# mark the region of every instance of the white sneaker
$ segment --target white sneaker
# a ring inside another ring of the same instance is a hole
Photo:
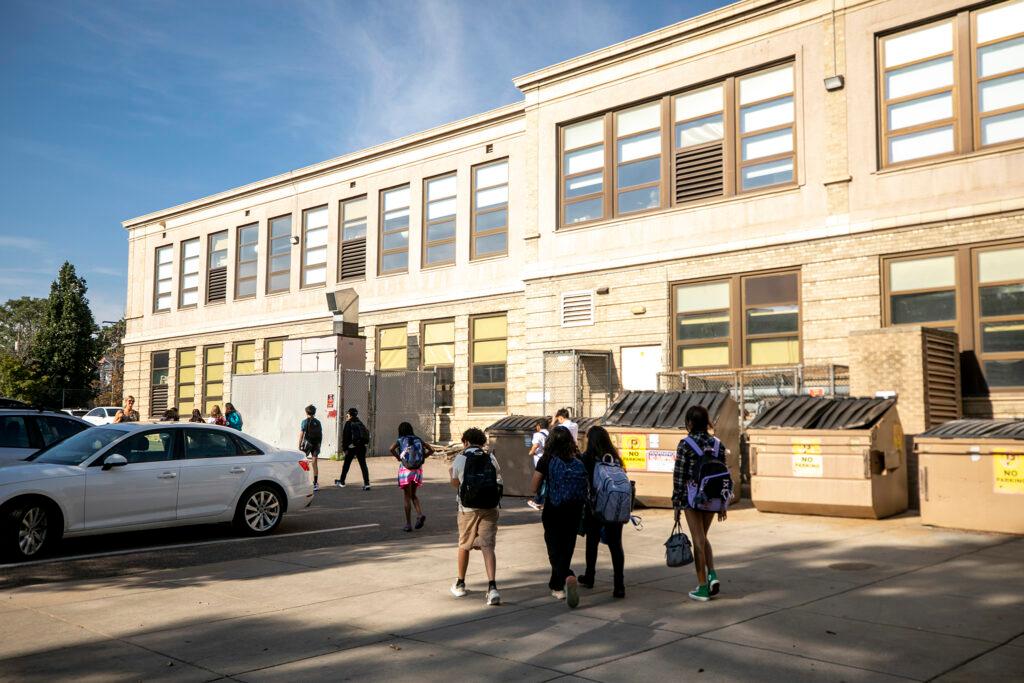
[[[499,591],[495,588],[491,588],[488,592],[486,598],[486,604],[492,606],[501,604],[501,600]]]
[[[566,600],[566,595],[564,591],[555,591],[551,591],[551,596],[557,600]]]
[[[460,586],[458,583],[453,583],[450,589],[451,594],[458,598],[465,596],[467,592],[464,584]]]
[[[543,506],[531,499],[527,501],[527,505],[534,510],[539,511],[543,511]]]

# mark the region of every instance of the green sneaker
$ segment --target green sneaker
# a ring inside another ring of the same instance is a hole
[[[699,586],[692,591],[688,593],[689,597],[694,600],[704,602],[711,600],[710,590],[707,584],[704,584]]]
[[[720,581],[718,580],[717,573],[713,570],[708,571],[708,580],[709,592],[711,596],[719,595],[720,590]]]

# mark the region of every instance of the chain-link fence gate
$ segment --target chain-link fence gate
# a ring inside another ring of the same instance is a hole
[[[615,389],[612,353],[607,351],[558,350],[544,352],[542,380],[543,413],[549,416],[561,408],[569,408],[575,416],[590,417],[603,415],[609,407]]]
[[[369,428],[371,432],[373,454],[378,455],[386,454],[397,437],[398,425],[402,422],[409,422],[417,434],[428,441],[435,439],[435,375],[433,371],[379,371],[369,377]]]

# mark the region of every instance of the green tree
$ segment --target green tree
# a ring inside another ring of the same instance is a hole
[[[45,322],[48,302],[46,298],[26,297],[11,299],[0,306],[0,354],[9,355],[26,362],[30,356],[31,348],[39,330]]]
[[[117,405],[122,401],[123,385],[124,351],[123,340],[126,330],[126,321],[122,318],[116,322],[101,329],[97,338],[101,348],[101,366],[106,365],[109,369],[109,381],[105,384],[102,375],[97,388],[98,401],[105,405]]]
[[[31,369],[32,385],[28,391],[29,397],[34,403],[63,407],[65,403],[80,405],[95,396],[98,377],[97,363],[103,351],[97,328],[86,297],[87,288],[85,280],[77,276],[74,266],[66,261],[61,267],[57,279],[52,283],[48,300],[45,321],[36,336],[31,353]]]

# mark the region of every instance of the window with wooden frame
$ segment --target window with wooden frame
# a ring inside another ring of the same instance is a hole
[[[168,394],[169,386],[169,352],[165,351],[151,352],[150,365],[150,392],[149,413],[150,417],[159,417],[167,410],[169,398]]]
[[[232,358],[232,375],[246,375],[256,373],[255,354],[255,342],[239,342],[234,344]]]
[[[424,197],[423,268],[456,263],[456,249],[457,174],[450,174],[424,180]]]
[[[264,345],[264,373],[272,373],[281,372],[285,338],[273,338],[265,340]]]
[[[888,259],[885,264],[883,278],[887,295],[887,324],[921,324],[956,332],[958,305],[957,258],[954,251],[909,257]]]
[[[507,338],[508,334],[507,315],[496,315],[474,316],[470,320],[470,410],[503,410],[506,405]]]
[[[303,210],[302,258],[301,267],[301,287],[310,287],[326,284],[328,229],[328,207],[326,206]]]
[[[471,259],[493,257],[507,254],[509,182],[508,159],[472,167],[472,224]]]
[[[225,351],[223,345],[204,347],[203,388],[203,413],[209,415],[213,405],[221,403],[223,399],[224,361]]]
[[[977,313],[976,334],[979,360],[989,387],[998,389],[1024,386],[1024,245],[977,249],[974,254],[975,290],[974,298]]]
[[[338,281],[366,278],[366,270],[367,238],[367,218],[368,206],[367,195],[341,200],[339,210],[341,229]]]
[[[422,346],[421,369],[435,371],[435,402],[438,407],[451,407],[453,403],[455,342],[455,324],[453,319],[436,321],[427,321],[422,323],[420,336]]]
[[[153,308],[154,312],[167,311],[171,310],[172,294],[173,260],[173,248],[170,244],[156,249],[155,255],[154,301]]]
[[[269,235],[269,251],[267,265],[267,294],[289,291],[290,287],[291,254],[292,238],[292,215],[288,214],[270,220],[268,229]]]
[[[573,226],[717,197],[733,195],[796,183],[795,64],[789,61],[668,95],[640,105],[634,105],[560,127],[560,226]]]
[[[672,337],[674,349],[673,368],[681,370],[721,367],[759,367],[797,364],[800,360],[799,274],[794,271],[729,276],[673,285],[672,291],[674,316]]]
[[[185,308],[197,306],[198,301],[200,258],[200,242],[198,237],[181,242],[181,252],[179,282],[179,308]]]
[[[1024,0],[1012,0],[972,11],[968,10],[919,26],[878,37],[878,80],[880,108],[880,154],[882,166],[892,166],[924,159],[958,154],[1024,139]]]
[[[380,225],[379,274],[385,274],[408,272],[408,255],[411,193],[409,184],[399,187],[381,191]]]
[[[377,353],[377,369],[382,370],[406,370],[408,361],[408,341],[407,328],[405,324],[396,326],[382,327],[378,328],[377,337],[378,348]]]
[[[237,244],[235,280],[235,300],[255,297],[257,289],[257,275],[259,228],[257,223],[248,225],[237,228],[236,239]]]
[[[195,382],[196,352],[194,348],[177,350],[176,377],[176,404],[180,416],[186,419],[191,413],[195,406]]]
[[[222,302],[226,300],[228,251],[228,230],[223,230],[208,236],[208,255],[206,301],[210,303]]]

